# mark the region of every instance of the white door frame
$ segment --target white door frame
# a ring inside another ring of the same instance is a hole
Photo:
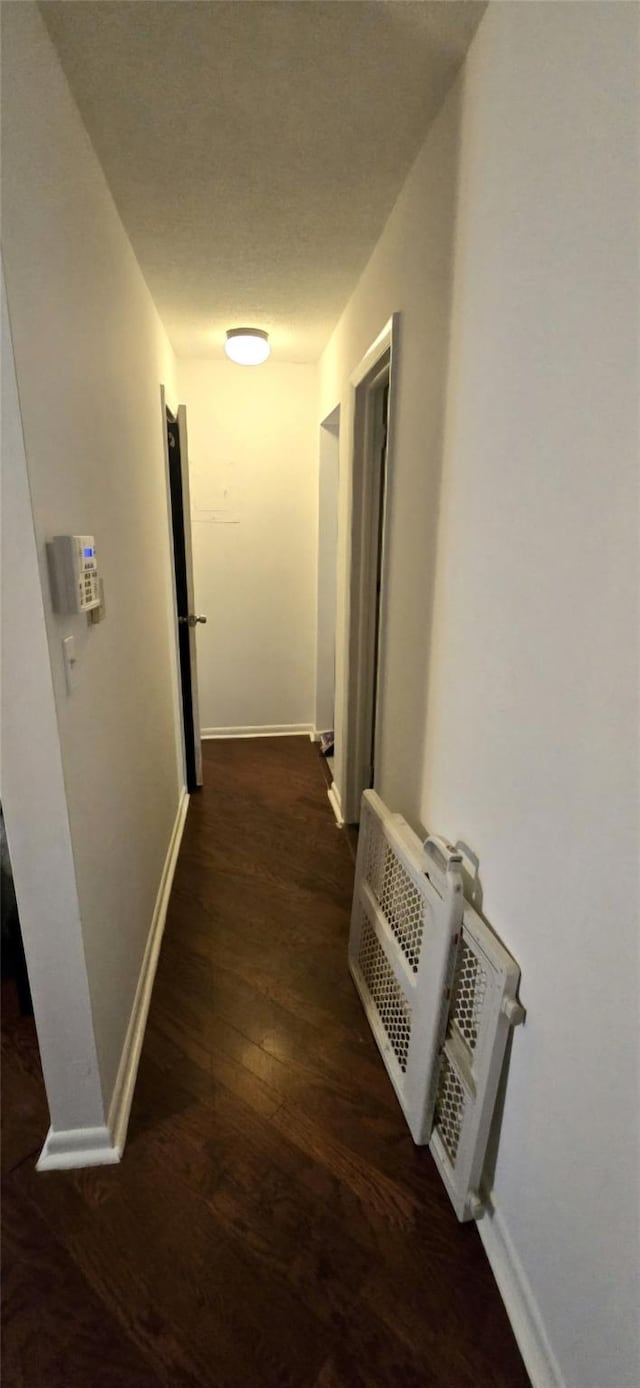
[[[347,582],[347,625],[343,746],[344,781],[342,803],[342,819],[347,823],[359,823],[361,794],[370,783],[372,724],[376,683],[382,663],[385,633],[384,581],[387,564],[388,530],[387,500],[389,475],[392,467],[394,395],[397,372],[397,348],[398,314],[393,314],[350,377],[353,430],[350,468]],[[379,461],[372,446],[374,392],[388,371],[389,383],[386,464],[382,496],[380,486]],[[378,548],[378,523],[380,502],[383,508],[381,589],[379,597],[378,669],[373,669],[372,652],[375,631],[376,575]]]
[[[179,624],[186,614],[178,614],[172,522],[172,503],[170,479],[166,413],[167,403],[165,386],[160,386],[169,535],[169,549],[171,576],[173,620],[174,625],[173,640],[175,667],[177,710],[180,727],[180,742],[182,754],[182,772],[185,785],[187,784],[187,757],[182,687]],[[175,417],[179,438],[182,481],[182,499],[188,611],[195,614],[195,604],[193,570],[186,407],[179,404],[176,410],[170,410]],[[191,670],[191,710],[193,721],[195,772],[196,786],[203,785],[203,770],[199,710],[196,635],[196,629],[190,622],[188,632]]]
[[[186,789],[186,755],[180,671],[180,658],[177,615],[177,601],[173,544],[168,446],[167,437],[167,407],[175,414],[173,402],[169,402],[165,386],[161,383],[160,390],[161,416],[167,515],[167,534],[171,596],[170,611],[170,636],[172,656],[174,695],[174,717],[176,732],[179,779]]]
[[[319,444],[318,527],[318,549],[316,611],[316,665],[314,731],[315,735],[335,729],[335,661],[337,582],[337,564],[339,497],[339,459],[341,406],[339,402],[321,422]]]

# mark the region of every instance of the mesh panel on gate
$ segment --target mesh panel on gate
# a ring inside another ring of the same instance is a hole
[[[464,1114],[464,1091],[456,1073],[446,1054],[443,1051],[440,1068],[438,1090],[436,1101],[434,1125],[439,1134],[451,1162],[455,1166],[455,1163]]]
[[[455,1025],[471,1050],[476,1049],[487,987],[487,974],[479,958],[462,937],[456,964],[450,1013],[450,1025]]]
[[[517,999],[519,967],[465,898],[459,855],[443,837],[430,836],[423,845],[402,816],[390,812],[374,791],[366,791],[362,799],[361,828],[349,943],[349,960],[355,983],[415,1142],[429,1142],[459,1220],[479,1217],[482,1207],[482,1183],[488,1133],[502,1067],[509,1026],[523,1020],[524,1012]]]
[[[382,889],[385,857],[388,850],[381,825],[368,810],[365,821],[366,843],[366,854],[364,872],[364,876],[375,898],[379,902]]]
[[[363,978],[377,1010],[402,1073],[406,1072],[411,1032],[411,1007],[397,981],[364,910],[363,915],[358,963]]]
[[[406,958],[413,972],[417,974],[425,925],[426,902],[382,832],[371,818],[367,825],[367,850],[365,866],[365,878]]]

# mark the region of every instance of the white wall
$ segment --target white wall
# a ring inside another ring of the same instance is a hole
[[[175,658],[171,636],[169,542],[159,393],[161,380],[171,387],[172,354],[36,5],[3,5],[3,251],[35,532],[38,551],[74,867],[104,1106],[108,1110],[179,795],[175,729]],[[85,618],[55,616],[49,598],[44,545],[52,533],[94,533],[106,594],[106,620],[89,629]],[[76,689],[66,694],[60,641],[68,633],[75,634],[78,658]],[[44,884],[40,904],[44,929],[49,905]]]
[[[178,362],[180,395],[187,407],[191,483],[194,578],[197,608],[209,619],[197,634],[201,725],[204,730],[312,726],[314,717],[317,478],[316,367],[269,362],[258,368],[243,368],[228,362],[182,360]]]
[[[636,649],[637,289],[636,8],[624,5],[491,5],[471,48],[464,72],[438,117],[404,191],[321,362],[321,417],[340,399],[349,407],[347,376],[392,310],[401,311],[396,443],[390,481],[390,548],[380,792],[415,823],[466,841],[479,855],[485,914],[521,963],[527,1022],[514,1041],[494,1187],[495,1216],[480,1224],[536,1385],[564,1382],[570,1388],[633,1388],[638,1374],[637,1001],[637,764]],[[447,387],[444,391],[451,263],[453,294]],[[349,524],[347,486],[340,497],[343,529]],[[434,570],[435,513],[443,473]],[[344,610],[345,546],[341,545],[341,591]]]
[[[337,598],[337,556],[340,412],[339,407],[321,424],[318,460],[318,555],[317,576],[315,729],[319,732],[331,730],[334,724],[336,604]]]
[[[84,954],[40,580],[3,275],[2,282],[2,704],[2,798],[25,951],[29,962],[29,977],[53,1128],[96,1128],[105,1122]]]

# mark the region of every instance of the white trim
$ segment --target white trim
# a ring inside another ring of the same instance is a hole
[[[186,405],[179,403],[176,414],[176,420],[180,457],[182,527],[184,535],[184,550],[188,623],[187,629],[189,652],[191,703],[195,781],[197,788],[203,785],[203,768],[201,740],[197,734],[200,725],[197,656],[196,623],[192,623],[191,616],[196,613],[191,516],[189,452]],[[173,526],[173,501],[171,514]]]
[[[121,1154],[114,1142],[109,1128],[105,1125],[100,1127],[80,1128],[57,1132],[50,1128],[36,1167],[38,1171],[84,1167],[116,1163],[120,1161]]]
[[[161,877],[109,1111],[108,1124],[102,1127],[49,1131],[37,1165],[38,1170],[78,1168],[119,1162],[123,1154],[135,1084],[172,884],[189,802],[188,792],[183,788],[171,833]]]
[[[343,828],[345,822],[343,817],[340,794],[335,781],[327,788],[327,793],[338,827]]]
[[[169,611],[173,685],[174,721],[176,732],[176,755],[178,780],[186,783],[186,751],[180,668],[179,632],[175,567],[173,546],[172,513],[166,411],[168,407],[175,416],[173,405],[168,403],[165,386],[161,384],[160,388],[161,408],[161,427],[162,433],[167,523],[167,556],[169,569],[170,589]]]
[[[492,1194],[484,1215],[477,1225],[486,1254],[503,1301],[526,1368],[534,1388],[568,1388],[548,1340],[541,1313],[526,1275],[500,1212]]]
[[[344,725],[342,731],[342,781],[345,820],[350,823],[358,823],[362,791],[371,785],[371,739],[375,698],[379,672],[383,667],[386,626],[385,578],[388,568],[388,527],[385,523],[390,474],[393,468],[399,313],[394,313],[350,376],[352,433],[349,462],[348,514],[345,527],[347,556],[346,575],[347,618],[344,651],[343,691]],[[382,375],[388,371],[389,386],[386,463],[380,491],[379,459],[374,460],[372,451],[373,397]],[[375,593],[375,569],[379,542],[382,550],[380,591],[377,599],[379,616],[377,669],[373,669],[371,663]],[[379,506],[382,510],[382,535],[379,541]]]
[[[394,323],[399,315],[394,314],[386,323],[349,378],[350,383],[355,389],[365,379],[371,370],[392,346]]]
[[[304,724],[266,725],[208,728],[201,728],[201,736],[202,740],[290,736],[309,736],[315,732],[312,723],[302,723]]]
[[[318,433],[318,483],[316,495],[317,503],[315,625],[314,722],[317,732],[328,726],[318,721],[329,718],[330,728],[335,728],[336,676],[335,671],[338,569],[338,543],[340,500],[340,427],[342,408],[339,400],[321,422]]]

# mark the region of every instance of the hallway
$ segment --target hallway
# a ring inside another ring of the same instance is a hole
[[[419,1388],[526,1388],[527,1378],[476,1229],[457,1224],[428,1152],[411,1142],[346,969],[346,952],[353,870],[348,841],[333,823],[317,749],[303,737],[204,743],[205,787],[191,802],[172,894],[123,1163],[116,1167],[38,1175],[31,1155],[47,1124],[28,1023],[6,1017],[4,1032],[4,1383],[7,1388],[140,1388],[153,1384],[321,1388]]]

